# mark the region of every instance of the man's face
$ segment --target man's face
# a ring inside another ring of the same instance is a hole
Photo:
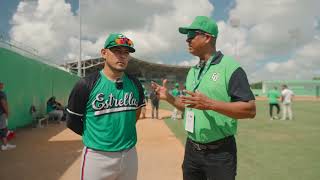
[[[109,49],[102,49],[102,52],[101,50],[102,55],[106,61],[106,65],[113,70],[120,71],[118,72],[123,72],[126,68],[128,64],[129,58],[129,49],[126,47],[116,46],[118,47],[113,47]]]
[[[199,31],[189,31],[187,35],[187,39],[186,41],[188,44],[188,49],[190,53],[196,56],[200,55],[202,53],[203,49],[207,42],[207,37],[205,36],[209,36],[209,35],[203,32]]]
[[[4,84],[2,83],[0,83],[0,89],[1,91],[4,87]]]

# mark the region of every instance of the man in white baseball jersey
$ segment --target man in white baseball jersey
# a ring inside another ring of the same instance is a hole
[[[292,109],[292,102],[294,94],[292,90],[289,89],[287,85],[283,84],[285,85],[282,85],[281,100],[283,106],[282,110],[283,108],[283,115],[281,120],[286,120],[287,118],[287,114],[290,121],[291,119],[292,121],[293,116]]]

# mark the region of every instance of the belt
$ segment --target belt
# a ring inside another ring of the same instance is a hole
[[[229,136],[227,137],[226,137],[222,139],[215,141],[203,144],[204,143],[198,143],[194,141],[189,138],[188,139],[188,140],[196,150],[200,151],[203,150],[213,150],[217,149],[222,145],[230,141],[234,136]]]

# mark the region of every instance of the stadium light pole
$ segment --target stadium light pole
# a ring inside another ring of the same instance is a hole
[[[77,65],[78,73],[77,71],[78,76],[81,76],[81,68],[82,52],[82,46],[81,39],[82,33],[81,14],[81,0],[79,0],[79,48],[80,46],[79,51],[79,56]]]
[[[297,28],[292,29],[288,30],[289,37],[292,39],[293,39],[294,43],[294,50],[296,50],[298,46],[298,41],[300,37],[301,34],[299,33],[301,33],[299,29]]]
[[[313,71],[313,75],[316,79],[317,78],[319,77],[320,79],[320,70],[318,69]],[[316,93],[317,91],[316,95],[317,93],[317,98],[319,98],[320,86],[315,87],[317,88]],[[319,35],[315,35],[314,38],[315,40],[320,42],[320,36]],[[319,31],[320,29],[320,23],[319,25]]]
[[[301,29],[296,28],[288,30],[289,37],[292,39],[293,39],[294,52],[295,51],[296,53],[298,46],[298,41],[300,38],[301,33],[300,30]],[[296,79],[300,79],[300,75],[298,72],[295,76]]]
[[[240,26],[240,19],[236,17],[234,17],[230,18],[230,22],[229,20],[231,26],[236,29]],[[236,58],[238,55],[237,42],[237,38],[235,35],[234,40],[235,40],[234,47],[234,54]]]

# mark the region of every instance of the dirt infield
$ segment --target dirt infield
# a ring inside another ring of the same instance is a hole
[[[80,174],[81,151],[83,146],[80,137],[69,130],[65,128],[65,124],[49,124],[49,126],[44,128],[26,128],[18,130],[16,138],[11,142],[17,145],[16,149],[8,151],[0,151],[0,180],[78,180]],[[138,180],[175,180],[182,179],[181,165],[183,158],[183,146],[170,131],[162,120],[154,120],[147,118],[139,121],[137,125],[138,137],[138,141],[137,148],[139,160],[139,165]],[[170,112],[164,110],[160,110],[160,117],[169,116]],[[147,109],[147,115],[150,115],[149,107]]]

